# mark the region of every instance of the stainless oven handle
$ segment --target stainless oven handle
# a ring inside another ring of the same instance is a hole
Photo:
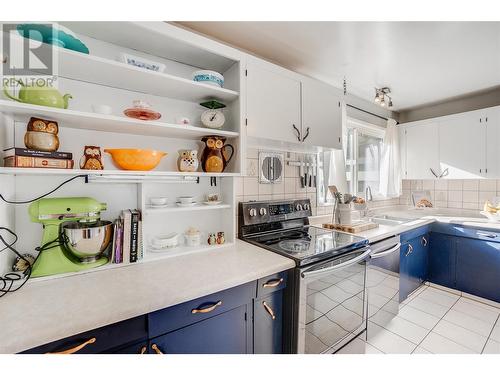
[[[369,255],[371,259],[375,259],[383,257],[392,253],[400,249],[401,247],[401,243],[398,243],[393,247],[385,251]]]
[[[302,278],[310,277],[329,272],[349,266],[365,259],[368,257],[371,251],[371,248],[368,248],[367,250],[357,257],[354,258],[348,261],[341,263],[331,267],[321,269],[314,271],[310,271],[302,272],[301,275]]]

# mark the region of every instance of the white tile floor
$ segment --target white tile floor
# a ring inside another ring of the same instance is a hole
[[[451,354],[469,353],[474,354],[500,354],[500,307],[489,304],[445,290],[431,286],[423,286],[401,305],[399,313],[396,317],[382,309],[369,318],[367,335],[360,336],[339,351],[338,354]]]

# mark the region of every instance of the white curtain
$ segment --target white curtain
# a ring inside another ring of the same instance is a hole
[[[384,143],[381,160],[380,173],[380,180],[379,193],[385,197],[390,198],[400,197],[402,190],[402,178],[400,160],[400,152],[398,130],[396,126],[397,122],[390,118],[387,122],[387,126],[384,139]]]

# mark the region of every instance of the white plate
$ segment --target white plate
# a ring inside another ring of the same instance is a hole
[[[167,204],[163,205],[154,205],[150,204],[149,207],[150,208],[156,209],[157,208],[166,208],[170,205]]]
[[[176,249],[179,247],[179,244],[178,244],[175,246],[160,248],[155,248],[151,246],[147,248],[147,252],[158,253],[168,252],[168,251]]]
[[[224,202],[222,201],[204,201],[203,204],[210,205],[218,205]]]
[[[481,211],[480,214],[488,218],[490,221],[495,222],[500,222],[500,215],[496,214],[488,213],[490,212]]]
[[[176,202],[177,206],[182,207],[191,207],[196,205],[197,203],[198,202],[187,203],[189,204],[184,204],[180,202]]]

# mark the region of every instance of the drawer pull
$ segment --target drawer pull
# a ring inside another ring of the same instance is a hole
[[[262,303],[266,311],[272,318],[274,321],[276,318],[276,317],[273,310],[272,309],[264,300]]]
[[[405,255],[405,256],[409,256],[413,251],[413,247],[410,243],[408,246],[408,250]]]
[[[216,303],[208,307],[204,308],[199,308],[193,309],[191,310],[192,314],[203,313],[208,313],[214,311],[217,307],[222,305],[222,301],[221,300]]]
[[[280,285],[284,280],[285,279],[281,278],[279,279],[269,280],[263,284],[263,288],[274,287],[276,287]]]
[[[424,247],[426,247],[428,243],[428,239],[427,241],[426,237],[422,237],[422,238],[421,242]]]
[[[478,235],[484,237],[491,238],[493,239],[497,237],[497,235],[492,233],[482,232],[477,232]]]
[[[164,354],[159,348],[157,345],[158,344],[152,344],[151,348],[154,350],[156,354]]]
[[[76,353],[88,345],[96,342],[96,338],[94,337],[93,337],[78,345],[72,348],[57,352],[51,352],[47,354],[72,354]]]
[[[140,354],[145,354],[145,353],[147,349],[147,347],[145,346],[143,346],[140,351]]]

